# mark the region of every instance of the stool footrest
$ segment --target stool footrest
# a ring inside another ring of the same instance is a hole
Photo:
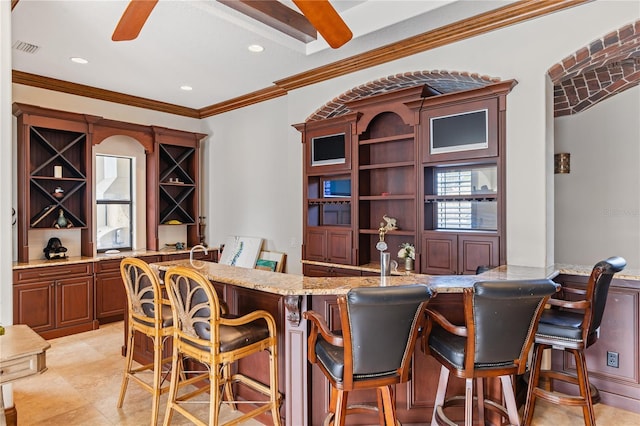
[[[582,396],[573,396],[566,393],[552,390],[546,390],[539,387],[534,389],[537,396],[545,400],[556,404],[560,403],[573,406],[582,406],[587,405]],[[551,380],[551,387],[553,390],[553,380],[556,380],[578,386],[579,384],[577,376],[567,373],[551,370],[542,370],[540,373],[540,380]],[[591,383],[589,383],[592,404],[597,404],[601,401],[599,390]],[[557,398],[562,397],[561,401]]]

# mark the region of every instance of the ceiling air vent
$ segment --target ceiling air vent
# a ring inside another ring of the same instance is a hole
[[[35,53],[39,50],[40,46],[39,46],[29,43],[17,40],[13,45],[13,49],[27,53],[31,53],[31,54]]]

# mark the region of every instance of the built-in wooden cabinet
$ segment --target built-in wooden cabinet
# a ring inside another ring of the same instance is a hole
[[[69,229],[80,229],[81,241],[81,254],[88,256],[93,255],[93,235],[91,201],[92,197],[92,172],[90,127],[98,118],[90,116],[43,109],[23,104],[14,104],[13,111],[18,120],[17,190],[18,198],[18,260],[24,262],[29,261],[29,233],[35,229],[56,229],[61,235]]]
[[[199,225],[199,182],[200,176],[199,153],[200,141],[207,135],[153,126],[146,126],[110,120],[100,117],[54,110],[30,105],[15,103],[12,110],[18,121],[17,131],[18,139],[17,195],[18,261],[29,262],[29,234],[35,230],[54,229],[61,235],[71,229],[80,231],[80,256],[94,256],[93,163],[92,147],[105,139],[116,135],[129,137],[138,141],[145,150],[146,160],[146,217],[147,250],[159,250],[159,226],[186,226],[186,246],[200,244]]]
[[[399,248],[402,243],[417,244],[416,235],[418,227],[416,198],[417,180],[417,166],[415,161],[417,152],[416,131],[417,113],[405,104],[410,101],[418,99],[423,95],[424,87],[418,86],[366,98],[347,103],[349,109],[358,111],[357,132],[357,170],[354,174],[355,188],[357,188],[358,214],[356,247],[358,264],[378,263],[380,256],[375,244],[379,241],[379,227],[385,223],[384,216],[396,219],[397,229],[387,233],[384,238],[392,257],[396,257]]]
[[[496,265],[500,264],[499,255],[499,237],[492,234],[480,234],[476,233],[462,234],[447,232],[432,231],[423,233],[422,250],[422,264],[421,271],[426,274],[443,275],[474,274],[478,266],[485,265]]]
[[[352,240],[353,238],[351,229],[340,229],[321,227],[308,227],[305,238],[305,258],[309,260],[332,263],[345,264],[351,264],[352,259],[351,254]]]
[[[111,260],[105,260],[94,263],[95,281],[95,308],[96,319],[101,323],[105,323],[124,319],[127,303],[126,291],[121,277],[120,268],[121,259],[115,259]]]
[[[199,151],[200,141],[205,135],[154,127],[154,153],[147,156],[147,191],[153,195],[147,217],[147,248],[153,250],[159,250],[159,227],[166,226],[187,226],[187,246],[193,246],[200,243],[199,216],[199,188],[200,168]]]
[[[348,115],[294,125],[301,132],[304,145],[304,231],[303,260],[361,265],[379,262],[380,255],[376,247],[385,216],[396,219],[398,229],[387,232],[384,238],[392,257],[396,260],[400,244],[407,243],[416,247],[415,270],[424,274],[473,274],[479,265],[498,265],[506,262],[505,215],[505,131],[506,97],[516,81],[505,81],[466,91],[440,94],[425,84],[344,103]],[[327,165],[314,160],[314,143],[326,140],[334,141],[337,134],[343,135],[345,158],[339,161],[334,158]],[[342,238],[333,233],[336,228],[342,228]]]
[[[98,325],[94,317],[94,285],[92,263],[81,263],[65,265],[14,270],[13,275],[13,300],[14,324],[27,324],[42,336],[48,339],[95,329]]]
[[[303,133],[304,153],[304,183],[303,188],[305,204],[303,211],[304,234],[303,241],[303,257],[308,260],[344,264],[352,264],[354,255],[353,238],[353,225],[355,218],[352,167],[353,147],[352,142],[357,114],[348,114],[336,118],[294,126]]]

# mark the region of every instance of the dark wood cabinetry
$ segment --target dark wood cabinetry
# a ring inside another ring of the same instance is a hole
[[[93,255],[93,235],[91,207],[92,192],[91,187],[92,164],[89,126],[96,121],[96,117],[43,109],[22,104],[14,104],[13,112],[18,120],[18,216],[18,260],[24,262],[29,261],[29,232],[33,229],[58,228],[61,234],[68,228],[81,229],[81,254],[87,256]]]
[[[149,204],[150,209],[147,216],[147,248],[153,250],[159,250],[158,226],[166,226],[187,225],[187,246],[192,246],[200,243],[199,222],[199,151],[200,141],[205,135],[154,127],[155,152],[147,157],[147,192],[154,195],[150,198],[156,201]]]
[[[347,264],[351,263],[352,232],[350,229],[346,230],[342,229],[329,229],[321,227],[315,227],[313,228],[308,228],[306,235],[305,252],[305,258],[309,260],[332,263]]]
[[[91,263],[81,264],[34,268],[15,270],[13,274],[14,324],[27,324],[45,338],[53,338],[97,328],[97,323],[94,319],[94,284],[92,267]]]
[[[422,85],[347,103],[348,108],[359,112],[359,118],[357,122],[357,173],[353,174],[358,197],[358,215],[356,249],[358,254],[357,263],[364,264],[379,261],[379,253],[375,246],[379,239],[379,228],[384,221],[383,216],[395,218],[398,229],[389,232],[384,236],[391,255],[395,257],[401,243],[409,243],[415,247],[417,243],[416,234],[418,228],[416,198],[417,178],[416,156],[417,152],[416,135],[416,112],[407,106],[407,102],[421,98],[424,89]]]
[[[15,103],[12,110],[18,121],[18,173],[18,219],[18,262],[30,261],[29,236],[31,231],[58,227],[57,233],[69,232],[70,238],[78,238],[66,228],[80,230],[80,255],[89,257],[95,254],[94,241],[96,233],[93,222],[93,188],[94,184],[92,146],[111,136],[122,135],[135,139],[144,147],[146,155],[146,210],[147,250],[159,250],[158,226],[186,225],[186,242],[189,247],[200,243],[199,226],[199,142],[207,135],[153,126],[146,126],[109,120],[100,117],[54,110],[30,105]]]
[[[417,86],[372,96],[345,103],[348,115],[296,125],[305,146],[304,175],[304,235],[303,260],[360,265],[378,262],[379,256],[376,245],[384,215],[396,219],[397,229],[386,233],[385,241],[393,259],[404,242],[416,247],[415,271],[420,273],[439,274],[472,274],[479,265],[498,265],[506,262],[505,224],[505,129],[506,97],[516,81],[506,81],[460,92],[440,94],[426,86]],[[328,138],[339,133],[345,134],[345,152],[352,152],[344,162],[329,164],[313,163],[313,142],[324,136]]]
[[[476,268],[482,265],[491,265],[496,266],[500,263],[499,256],[499,237],[495,235],[469,234],[459,234],[448,232],[431,231],[423,233],[422,249],[423,253],[422,260],[422,272],[428,274],[446,275],[469,274],[475,274]]]
[[[95,280],[95,300],[96,318],[100,323],[104,323],[121,320],[124,318],[127,302],[126,292],[122,280],[120,270],[120,259],[98,261],[94,264]]]

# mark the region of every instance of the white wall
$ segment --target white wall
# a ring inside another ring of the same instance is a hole
[[[571,174],[555,175],[555,250],[557,262],[573,264],[593,264],[612,255],[621,255],[628,261],[628,268],[640,268],[640,87],[636,86],[575,115],[555,119],[555,132],[556,152],[567,152],[571,154]]]
[[[302,239],[302,150],[299,133],[290,125],[302,122],[319,107],[340,94],[369,81],[403,72],[421,70],[440,70],[470,72],[505,79],[516,79],[518,84],[507,98],[507,259],[510,264],[545,266],[551,262],[554,244],[549,227],[553,225],[553,189],[549,175],[553,134],[550,130],[550,86],[545,75],[549,67],[600,37],[640,18],[640,3],[632,1],[596,1],[477,37],[294,91],[283,97],[199,121],[191,119],[17,85],[12,86],[14,100],[58,109],[99,115],[113,119],[203,132],[210,135],[203,147],[203,188],[210,188],[201,196],[207,217],[206,242],[216,246],[228,235],[260,236],[266,240],[265,249],[288,252],[288,272],[300,273],[300,246]],[[580,263],[590,263],[591,259],[583,259]]]
[[[286,96],[273,100],[205,120],[210,136],[204,150],[204,182],[210,189],[204,202],[209,213],[207,218],[208,244],[214,246],[223,243],[227,236],[247,236],[264,238],[263,249],[287,253],[287,272],[300,273],[302,218],[302,146],[298,132],[291,127],[286,110],[288,105]]]
[[[598,1],[410,57],[291,92],[287,97],[206,119],[214,140],[207,153],[209,173],[224,180],[220,183],[213,180],[210,207],[215,206],[214,233],[216,240],[224,235],[269,234],[268,228],[260,228],[267,218],[273,218],[279,233],[275,249],[289,251],[289,272],[300,272],[299,249],[293,256],[287,240],[301,241],[302,176],[300,134],[288,126],[303,121],[318,108],[338,95],[366,82],[408,71],[427,70],[463,71],[507,79],[516,79],[519,83],[507,98],[507,259],[511,265],[546,266],[553,262],[553,238],[548,226],[553,226],[553,187],[548,176],[552,159],[553,134],[548,127],[552,121],[551,87],[546,76],[547,70],[554,64],[609,32],[640,18],[640,3],[621,1]],[[277,172],[277,180],[286,185],[286,189],[265,204],[255,200],[264,200],[265,172]],[[233,184],[239,170],[243,170],[241,184]],[[252,207],[240,213],[236,208]],[[256,149],[262,154],[261,158],[255,158]],[[567,22],[572,22],[571,31],[567,31]],[[236,155],[240,162],[230,161]]]

